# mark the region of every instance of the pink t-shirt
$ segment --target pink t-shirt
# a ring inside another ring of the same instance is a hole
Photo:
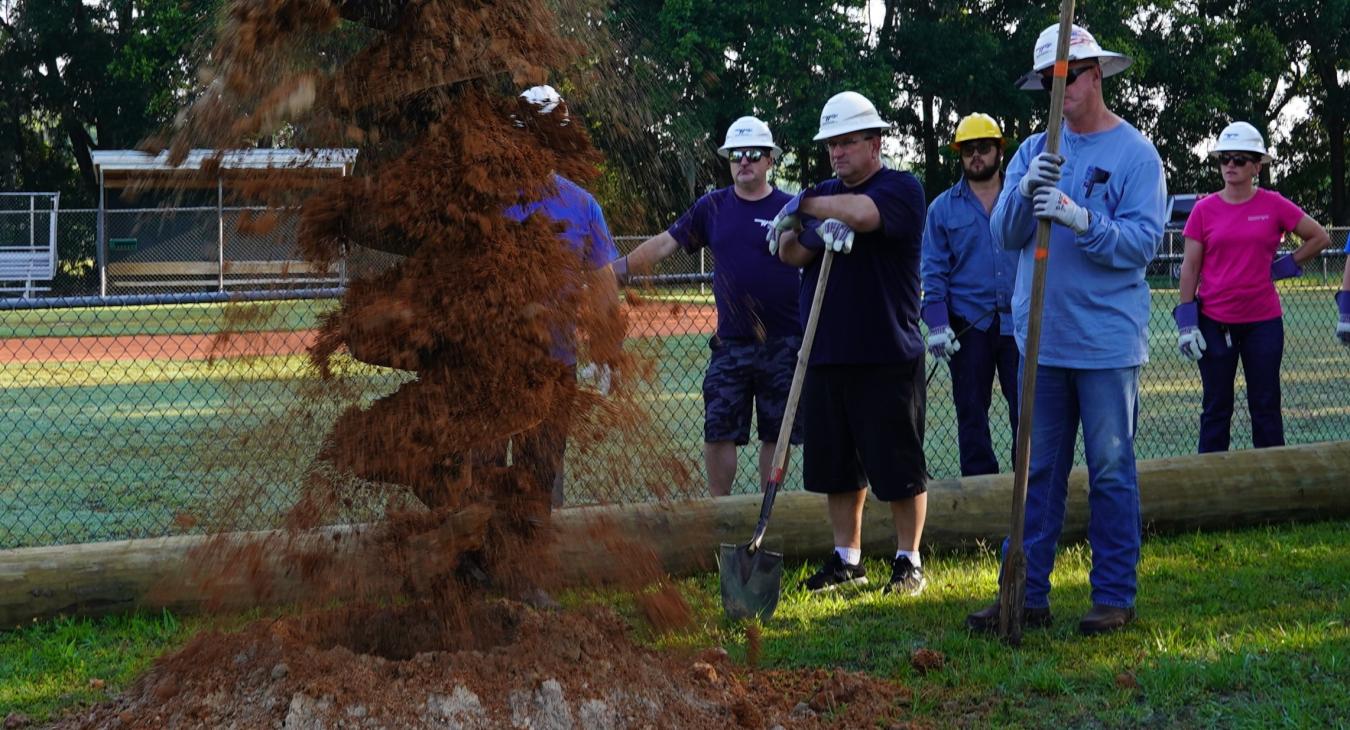
[[[1259,188],[1251,199],[1241,204],[1230,204],[1217,194],[1206,195],[1196,203],[1186,222],[1183,235],[1202,244],[1204,257],[1199,272],[1199,282],[1196,295],[1206,316],[1217,321],[1234,324],[1264,321],[1282,316],[1281,304],[1270,274],[1271,264],[1286,232],[1292,231],[1305,215],[1302,209],[1276,192]]]

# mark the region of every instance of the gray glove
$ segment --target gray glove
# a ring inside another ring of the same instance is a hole
[[[1045,186],[1054,186],[1061,178],[1061,167],[1065,158],[1061,155],[1043,152],[1032,159],[1026,172],[1019,182],[1019,191],[1025,198],[1031,198],[1036,190]]]

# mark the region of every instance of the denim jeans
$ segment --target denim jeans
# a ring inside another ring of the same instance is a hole
[[[1200,453],[1228,451],[1230,443],[1231,420],[1234,407],[1234,383],[1239,360],[1242,364],[1247,390],[1247,399],[1251,421],[1253,446],[1259,448],[1284,445],[1281,405],[1280,371],[1284,341],[1282,318],[1242,324],[1222,324],[1200,314],[1198,325],[1207,347],[1198,365],[1203,387],[1202,409],[1198,447]]]
[[[1139,399],[1138,391],[1139,367],[1083,370],[1042,366],[1038,368],[1023,545],[1027,563],[1026,608],[1049,607],[1050,577],[1066,512],[1068,475],[1073,465],[1079,423],[1083,427],[1085,452],[1089,475],[1089,518],[1088,535],[1092,556],[1090,578],[1092,603],[1118,607],[1134,606],[1142,529],[1134,448]]]
[[[951,317],[951,325],[956,332],[964,332],[959,336],[960,349],[953,354],[948,365],[952,380],[952,392],[957,420],[961,475],[968,476],[1000,473],[1000,467],[992,446],[988,414],[992,403],[993,380],[996,373],[1008,408],[1013,447],[1008,465],[1011,470],[1015,453],[1016,429],[1018,418],[1018,385],[1020,357],[1014,337],[1000,335],[999,314],[994,314],[987,331],[967,327],[968,323],[956,317]]]

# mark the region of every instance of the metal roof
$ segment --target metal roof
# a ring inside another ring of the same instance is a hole
[[[357,149],[348,148],[303,150],[294,149],[255,148],[230,150],[192,149],[180,165],[169,165],[169,154],[167,150],[155,155],[132,150],[91,151],[94,167],[105,172],[124,171],[196,171],[202,169],[204,163],[219,156],[221,169],[266,169],[289,168],[314,170],[321,169],[342,169],[354,163],[358,153]]]

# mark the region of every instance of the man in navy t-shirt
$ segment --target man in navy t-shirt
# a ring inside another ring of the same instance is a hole
[[[827,495],[835,548],[820,570],[804,582],[813,593],[868,582],[861,561],[861,521],[868,487],[891,508],[898,546],[885,592],[918,595],[926,585],[918,552],[926,513],[926,465],[923,450],[925,408],[924,343],[919,327],[920,252],[927,205],[921,185],[913,175],[884,168],[880,161],[881,135],[889,128],[870,101],[853,91],[832,96],[822,111],[817,141],[825,141],[836,177],[801,193],[776,216],[770,243],[784,262],[804,268],[799,303],[801,316],[807,318],[826,245],[845,255],[835,256],[823,299],[801,398],[805,440],[803,470],[805,489]]]
[[[762,243],[769,224],[791,197],[768,184],[767,174],[781,150],[774,142],[767,124],[749,115],[732,123],[719,153],[729,160],[735,185],[705,194],[666,231],[642,243],[629,255],[615,262],[614,269],[622,282],[631,273],[644,272],[680,248],[691,253],[707,246],[714,258],[713,292],[718,316],[717,332],[710,341],[711,353],[703,387],[705,406],[705,456],[711,495],[730,495],[737,466],[736,448],[749,442],[752,403],[758,416],[760,485],[767,483],[802,334],[796,299],[799,272],[766,252]],[[789,443],[801,444],[800,421],[794,427]]]

